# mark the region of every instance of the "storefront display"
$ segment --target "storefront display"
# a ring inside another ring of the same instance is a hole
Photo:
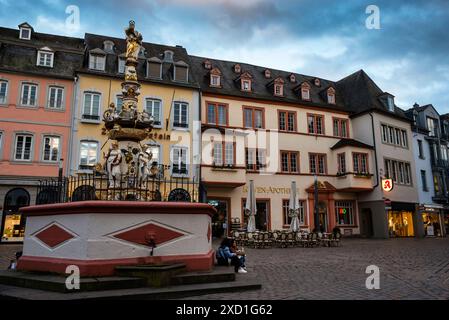
[[[24,189],[20,188],[16,188],[9,191],[6,195],[4,205],[2,218],[1,233],[2,235],[1,242],[21,242],[23,241],[25,225],[25,220],[19,212],[21,208],[30,205],[30,198],[29,193]]]
[[[425,236],[432,237],[436,236],[437,237],[441,237],[443,232],[441,225],[440,218],[441,220],[440,214],[436,213],[433,213],[426,212],[422,213],[422,218],[424,226]]]
[[[389,233],[390,237],[414,237],[413,219],[412,212],[406,211],[389,211],[388,214]]]
[[[229,230],[228,231],[229,204],[227,200],[215,199],[209,199],[208,204],[212,205],[216,210],[216,212],[212,218],[212,236],[219,238],[227,235]]]

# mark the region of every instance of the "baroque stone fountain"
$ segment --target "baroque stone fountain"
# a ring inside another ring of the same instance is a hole
[[[138,110],[138,97],[140,93],[140,86],[137,76],[138,55],[142,44],[142,35],[136,31],[134,21],[130,21],[129,27],[125,30],[127,43],[125,80],[122,84],[123,100],[123,109],[118,111],[112,103],[104,115],[104,123],[109,139],[113,141],[106,157],[105,167],[108,178],[108,196],[94,200],[32,206],[23,209],[23,213],[27,218],[23,254],[18,263],[18,270],[65,274],[67,267],[74,266],[79,268],[81,276],[110,276],[116,274],[118,266],[130,266],[167,263],[181,263],[189,270],[210,270],[213,265],[213,257],[211,229],[211,218],[216,210],[208,204],[199,203],[147,201],[150,199],[139,199],[140,190],[145,189],[146,178],[152,172],[148,165],[152,158],[151,154],[142,142],[147,138],[153,127],[153,119],[147,112]],[[96,184],[92,186],[98,192]],[[142,201],[124,201],[129,199]]]

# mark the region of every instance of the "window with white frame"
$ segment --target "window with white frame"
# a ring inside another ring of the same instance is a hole
[[[284,221],[284,225],[288,227],[291,223],[292,217],[289,216],[289,200],[283,200],[282,202],[282,206]],[[300,222],[301,226],[305,224],[305,211],[306,201],[302,200],[299,200],[299,207],[298,218]]]
[[[346,158],[345,153],[341,153],[337,155],[338,166],[337,170],[337,174],[340,175],[344,175],[346,172]]]
[[[52,86],[49,89],[48,100],[47,107],[51,109],[61,109],[63,108],[63,104],[64,88]]]
[[[274,94],[277,96],[282,96],[283,94],[283,85],[281,84],[275,84],[274,87]]]
[[[382,124],[381,127],[381,134],[382,142],[386,144],[389,144],[405,148],[408,148],[408,137],[407,130],[399,128],[384,124]]]
[[[30,40],[31,38],[31,29],[29,28],[20,28],[20,33],[19,38],[25,40]]]
[[[349,201],[337,200],[339,201],[335,201],[335,211],[336,223],[339,225],[353,225],[354,223],[354,208],[355,206],[354,201]]]
[[[235,146],[233,142],[228,142],[222,141],[224,142],[215,142],[213,145],[213,162],[215,166],[233,166],[234,164],[234,150]]]
[[[219,75],[212,75],[211,73],[210,80],[210,86],[216,87],[220,87],[221,85],[221,76]]]
[[[15,147],[14,156],[14,160],[21,161],[31,161],[32,153],[33,136],[32,135],[24,134],[19,134],[17,135],[16,136]]]
[[[161,115],[162,109],[162,102],[160,99],[156,99],[148,98],[146,101],[145,107],[145,111],[152,116],[153,116],[154,120],[154,125],[157,126],[161,126],[162,120],[162,113]]]
[[[57,162],[59,160],[60,148],[60,139],[59,137],[51,136],[44,136],[43,147],[43,153],[42,157],[43,161],[53,162]]]
[[[37,104],[37,90],[38,86],[34,84],[32,84],[24,83],[23,85],[22,83],[21,101],[21,105],[24,106],[36,106]]]
[[[95,166],[97,162],[98,146],[98,142],[94,141],[81,141],[80,144],[80,169],[91,169]]]
[[[89,59],[89,69],[93,70],[104,71],[105,69],[105,61],[106,57],[103,55],[94,54],[90,54]]]
[[[172,148],[171,157],[171,162],[172,174],[187,175],[188,173],[187,163],[188,155],[188,148],[186,147],[174,147]]]
[[[389,159],[385,159],[384,163],[385,171],[385,176],[392,179],[395,183],[403,185],[412,185],[411,174],[411,168],[410,163],[394,160]]]
[[[7,100],[8,84],[8,82],[6,81],[0,81],[0,104],[6,104]]]
[[[353,153],[353,166],[354,172],[355,174],[364,175],[368,174],[368,154],[364,153]]]
[[[123,74],[125,73],[125,64],[126,60],[122,58],[119,58],[118,61],[118,73]]]
[[[161,149],[160,145],[151,144],[150,146],[149,144],[149,151],[151,152],[152,156],[151,163],[150,161],[150,166],[154,164],[155,163],[160,164],[161,162],[161,158],[160,160],[161,154]]]
[[[86,120],[92,120],[99,121],[100,119],[99,112],[100,114],[100,99],[101,95],[99,93],[87,92],[84,95],[84,102],[83,113],[82,118]]]
[[[301,99],[304,100],[310,100],[310,85],[306,84],[308,83],[303,83],[301,86]]]
[[[54,54],[53,52],[45,51],[38,51],[37,64],[39,66],[48,67],[53,68]]]
[[[182,102],[174,102],[174,104],[173,127],[180,128],[188,128],[188,103]]]

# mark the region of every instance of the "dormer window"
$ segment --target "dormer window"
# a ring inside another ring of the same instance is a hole
[[[240,87],[241,91],[249,92],[252,91],[252,81],[253,77],[252,76],[249,72],[246,71],[242,73],[235,81],[239,81],[240,83]]]
[[[19,26],[19,38],[23,40],[31,40],[31,36],[33,29],[28,23],[24,23],[20,25]]]
[[[142,45],[140,48],[139,54],[139,58],[145,59],[146,55],[146,50]]]
[[[209,60],[205,60],[204,63],[204,68],[208,70],[211,70],[212,69],[212,65],[210,61]]]
[[[334,104],[336,103],[335,96],[335,91],[331,86],[327,91],[327,100],[328,104]]]
[[[237,73],[241,73],[241,66],[239,64],[235,64],[237,65],[234,65],[234,72]]]
[[[318,87],[322,86],[321,85],[321,83],[320,79],[316,78],[314,81],[314,85]]]
[[[147,77],[157,79],[162,79],[162,62],[160,59],[156,57],[151,57],[153,58],[149,58],[147,62]]]
[[[387,105],[388,109],[390,112],[394,112],[394,98],[392,96],[388,96],[387,99]]]
[[[246,80],[242,79],[242,91],[251,91],[251,82],[250,80]]]
[[[284,80],[281,78],[279,77],[274,80],[274,95],[277,96],[283,96],[283,94]]]
[[[90,52],[89,57],[89,69],[94,70],[101,71],[105,71],[105,68],[106,54],[103,50],[99,49],[95,49]]]
[[[119,57],[118,62],[118,73],[120,74],[124,74],[125,72],[125,67],[126,59],[122,57]]]
[[[37,60],[37,66],[39,66],[51,68],[53,67],[54,57],[54,53],[48,47],[44,47],[38,51]]]
[[[188,64],[183,61],[179,61],[174,64],[174,81],[188,82],[188,71],[189,67]]]
[[[221,71],[217,68],[215,68],[211,70],[210,75],[210,86],[213,87],[220,87],[221,85]]]
[[[268,69],[267,68],[264,72],[265,79],[266,78],[268,79],[271,78],[271,71]]]
[[[301,99],[304,100],[310,100],[310,85],[306,82],[305,82],[301,84]]]
[[[111,40],[106,40],[105,42],[104,40],[103,47],[104,51],[108,53],[114,53],[114,42],[110,41]]]
[[[167,49],[164,53],[164,62],[173,62],[173,58],[174,54],[172,51],[168,50]]]
[[[289,79],[291,83],[295,83],[296,81],[296,76],[294,74],[290,74]]]

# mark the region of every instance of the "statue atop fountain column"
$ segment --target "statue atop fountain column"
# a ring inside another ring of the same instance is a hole
[[[133,59],[137,61],[143,38],[141,34],[137,31],[135,29],[135,23],[132,19],[129,23],[129,27],[125,30],[127,44],[127,48],[126,55],[127,59]]]

